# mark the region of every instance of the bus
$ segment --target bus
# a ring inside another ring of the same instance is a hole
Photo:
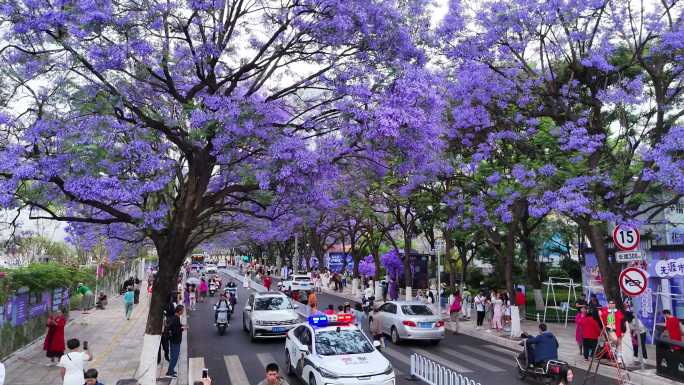
[[[205,260],[207,256],[204,254],[192,254],[191,257],[191,266],[193,269],[200,270],[203,266],[205,262]]]

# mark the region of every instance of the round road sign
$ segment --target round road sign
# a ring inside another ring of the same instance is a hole
[[[637,249],[639,245],[640,241],[640,235],[639,230],[635,228],[630,226],[622,225],[616,225],[613,231],[613,239],[614,243],[620,250],[625,251],[631,251]]]
[[[625,269],[620,273],[619,278],[619,283],[622,290],[626,295],[631,296],[637,296],[643,293],[646,289],[648,284],[647,277],[646,273],[642,270],[637,268],[630,267]]]

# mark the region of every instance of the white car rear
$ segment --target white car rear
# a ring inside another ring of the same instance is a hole
[[[299,291],[306,291],[313,290],[313,284],[310,277],[304,274],[295,274],[288,280],[284,282],[282,287],[284,290]]]

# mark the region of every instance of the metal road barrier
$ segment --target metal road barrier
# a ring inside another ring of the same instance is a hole
[[[480,383],[467,377],[432,360],[431,360],[424,356],[417,353],[412,353],[410,357],[410,377],[419,379],[431,385],[481,385]]]

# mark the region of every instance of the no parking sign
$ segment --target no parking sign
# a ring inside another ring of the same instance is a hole
[[[647,277],[646,272],[640,269],[631,267],[625,269],[620,273],[619,278],[619,283],[622,290],[625,294],[632,297],[641,295],[646,289],[648,285]]]

